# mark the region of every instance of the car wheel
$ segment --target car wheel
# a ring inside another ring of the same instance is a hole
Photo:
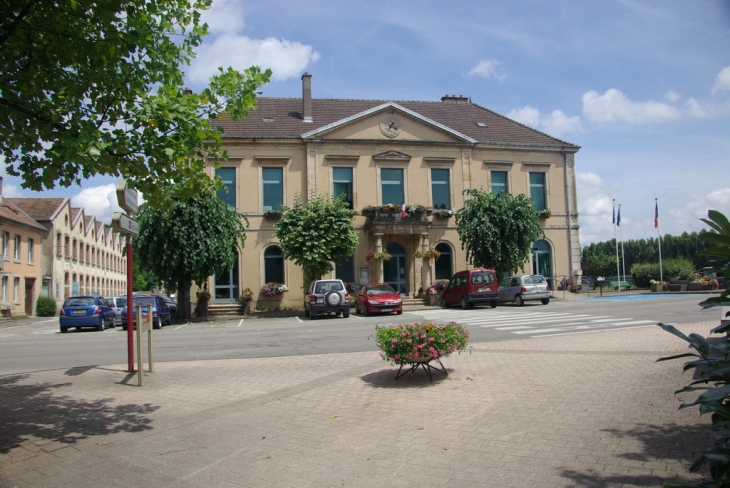
[[[548,305],[550,300],[549,298],[543,298],[545,299],[541,299],[541,303],[544,305]]]
[[[310,320],[315,320],[317,317],[317,312],[313,310],[310,310]]]
[[[343,318],[349,318],[350,314],[350,312],[348,309],[347,311],[343,311],[343,315],[342,313]]]
[[[98,331],[104,331],[105,329],[105,321],[102,319],[95,329]],[[77,326],[77,330],[79,330],[82,328],[78,327]]]
[[[498,306],[498,302],[496,300],[491,302],[490,303],[491,308],[496,308]]]
[[[154,329],[161,329],[161,321],[156,322],[156,324],[153,320],[152,327]]]
[[[367,317],[371,315],[371,313],[368,308],[366,304],[363,309],[364,311],[364,315]]]
[[[309,308],[308,310],[305,306],[304,310],[304,314],[305,318],[306,318],[310,317],[310,313]]]
[[[397,316],[398,315],[400,315],[404,312],[400,311],[396,311]]]
[[[466,310],[470,308],[469,305],[469,303],[467,302],[465,297],[462,297],[461,302],[461,308],[464,310]]]
[[[440,303],[441,307],[445,309],[448,309],[449,307],[449,305],[447,301],[442,297],[441,296]]]
[[[361,313],[361,312],[357,305],[356,304],[355,310],[355,314],[357,315]]]
[[[66,333],[68,332],[68,328],[66,327],[60,327],[60,332],[62,333]]]
[[[524,301],[520,295],[516,295],[515,298],[515,305],[519,307],[521,307],[524,305]]]

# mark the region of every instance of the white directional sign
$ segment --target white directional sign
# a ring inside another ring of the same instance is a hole
[[[114,212],[112,219],[112,227],[116,230],[122,233],[129,235],[135,236],[139,235],[139,223],[128,216],[120,212]]]
[[[137,214],[138,210],[138,193],[136,189],[129,188],[126,180],[120,180],[117,185],[117,190],[116,188],[118,203],[121,208],[131,215]]]

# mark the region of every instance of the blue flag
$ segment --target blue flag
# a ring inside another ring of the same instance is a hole
[[[614,224],[615,226],[616,220],[616,216],[615,201],[613,205],[612,220],[612,224]]]
[[[616,220],[616,225],[619,226],[620,226],[621,217],[620,212],[620,206],[619,204],[618,214]]]

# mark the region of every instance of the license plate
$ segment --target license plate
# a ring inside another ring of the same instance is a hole
[[[324,303],[324,299],[322,298],[317,298],[316,301],[316,303]]]
[[[491,291],[489,287],[482,287],[478,289],[478,292],[487,292]]]
[[[393,308],[384,308],[380,310],[383,312],[392,312],[393,310]]]
[[[85,315],[86,314],[86,310],[75,310],[74,309],[73,314],[81,315]]]

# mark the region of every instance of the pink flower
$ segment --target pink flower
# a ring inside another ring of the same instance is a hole
[[[432,342],[436,340],[432,337],[429,337],[428,340],[430,342]]]
[[[397,353],[394,357],[395,360],[400,360],[401,356],[398,354]]]
[[[412,339],[408,338],[406,342],[409,344],[413,343],[412,342]]]

